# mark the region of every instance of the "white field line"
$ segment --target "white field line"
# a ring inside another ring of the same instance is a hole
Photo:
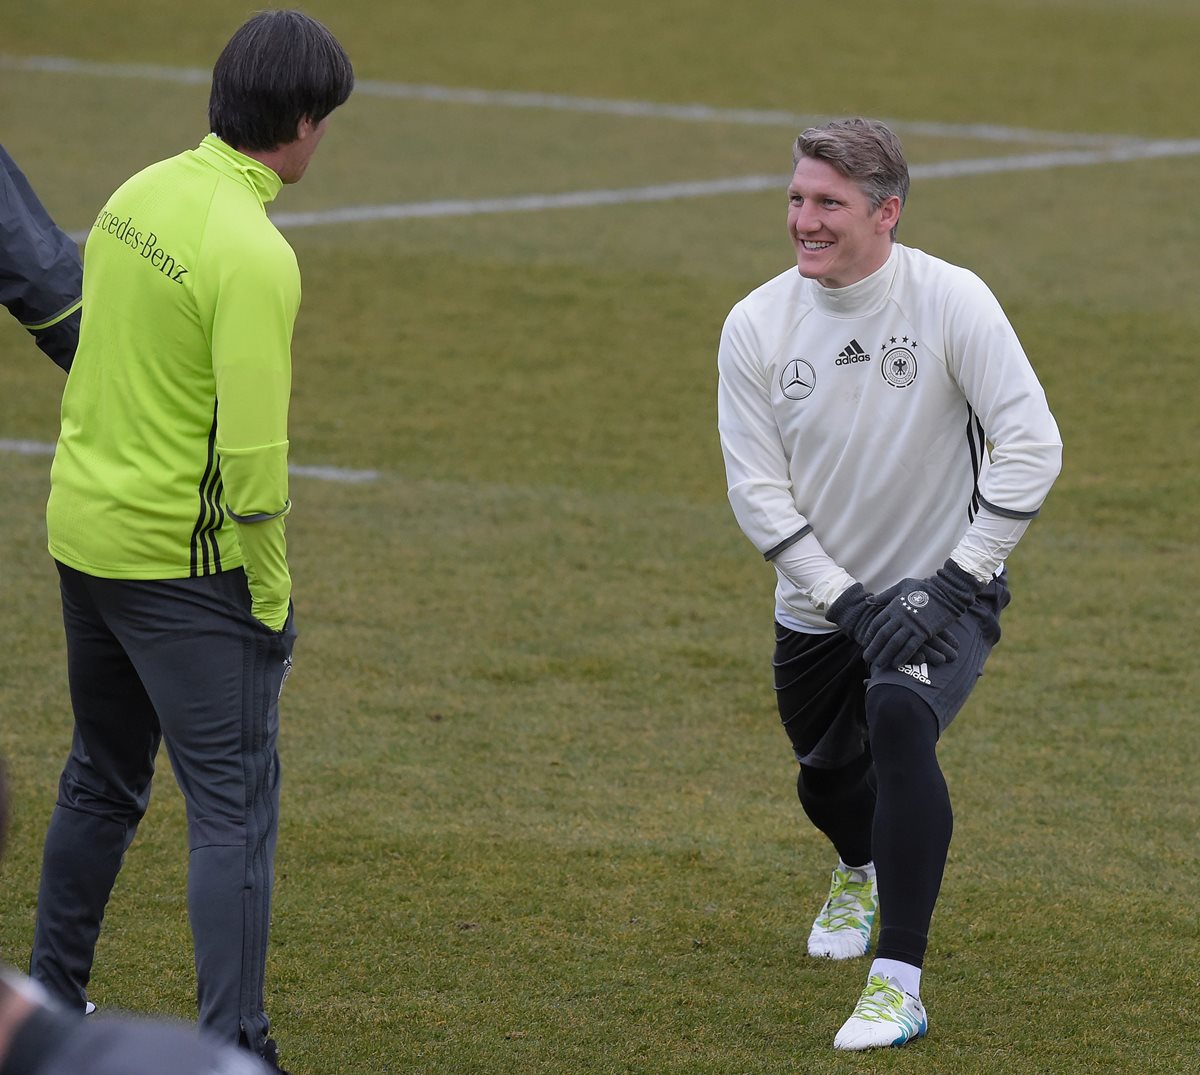
[[[420,218],[442,218],[653,202],[729,194],[786,189],[787,174],[747,176],[649,186],[471,200],[445,200],[352,207],[313,212],[277,213],[271,217],[278,227],[290,229],[326,225]],[[911,175],[915,179],[938,179],[1116,163],[1159,158],[1200,155],[1199,140],[1151,142],[1110,147],[1102,150],[1066,150],[1058,152],[957,160],[912,166]]]
[[[360,470],[326,466],[309,466],[290,464],[288,469],[291,475],[338,483],[357,484],[373,482],[380,477],[380,472],[373,470]],[[55,444],[26,440],[0,439],[0,454],[11,454],[35,456],[43,456],[54,455]]]
[[[54,444],[24,440],[0,439],[0,452],[7,454],[32,455],[52,455],[55,449]]]
[[[275,214],[272,219],[283,229],[419,218],[444,218],[665,201],[782,188],[785,178],[761,175],[634,187],[482,199],[448,199]],[[894,121],[896,129],[933,136],[1074,147],[1049,152],[959,160],[913,166],[912,175],[915,179],[949,178],[1200,154],[1200,141],[1148,141],[1119,136],[1040,131],[994,125]],[[715,123],[802,126],[817,117],[767,110],[723,109],[702,105],[676,105],[535,93],[484,90],[364,80],[357,83],[356,92],[377,96],[495,107],[536,108]],[[118,64],[59,57],[18,57],[0,54],[0,69],[207,85],[211,73],[203,69],[146,64]],[[87,237],[86,229],[71,234],[80,243]]]
[[[305,477],[317,480],[348,484],[360,484],[373,482],[380,477],[380,472],[373,469],[352,469],[323,465],[310,466],[294,464],[289,464],[289,473],[293,476]]]
[[[446,200],[343,208],[325,211],[273,213],[271,219],[279,228],[299,228],[321,225],[418,218],[438,218],[538,211],[676,200],[715,195],[785,189],[788,176],[762,175],[635,187],[514,196],[505,198]]]
[[[489,107],[539,109],[706,123],[801,128],[829,117],[778,110],[733,109],[697,104],[674,104],[518,91],[501,91],[359,79],[354,93],[368,96]],[[0,69],[122,79],[137,79],[193,85],[209,85],[210,70],[137,63],[112,63],[53,56],[25,57],[0,54]],[[898,132],[932,137],[1085,147],[1136,141],[1132,136],[1035,130],[992,124],[960,124],[898,120],[887,121]]]
[[[492,91],[432,85],[390,83],[367,80],[356,84],[356,91],[375,96],[459,104],[568,111],[693,122],[756,126],[779,126],[797,131],[831,117],[776,110],[734,109],[697,104],[680,105],[632,100],[608,99],[519,91]],[[1134,140],[1130,136],[1056,132],[1018,128],[988,124],[956,124],[894,119],[885,121],[897,132],[940,138],[962,138],[989,141],[1084,146],[1110,145],[1117,142]]]
[[[271,218],[278,227],[288,230],[337,224],[475,216],[634,204],[773,190],[784,191],[788,180],[787,174],[746,176],[645,186],[483,199],[442,200],[349,207],[318,211],[273,213]],[[955,160],[914,166],[909,170],[913,179],[942,179],[994,174],[1200,155],[1200,139],[1126,144],[1099,150],[1065,150],[1057,152]],[[73,240],[82,243],[88,235],[87,229],[70,233]]]

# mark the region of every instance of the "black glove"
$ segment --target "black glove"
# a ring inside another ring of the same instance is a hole
[[[949,558],[936,574],[925,579],[905,579],[899,585],[898,592],[867,626],[864,658],[872,667],[895,668],[912,662],[931,640],[952,625],[973,602],[985,585]]]
[[[902,584],[897,584],[877,594],[868,593],[861,584],[856,582],[841,594],[826,610],[826,618],[837,625],[845,634],[865,649],[870,640],[870,628],[877,615],[899,594]],[[954,661],[959,643],[952,635],[940,633],[925,641],[918,653],[921,662],[937,665]]]

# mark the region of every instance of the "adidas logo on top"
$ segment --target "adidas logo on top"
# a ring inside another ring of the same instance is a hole
[[[931,685],[931,681],[927,663],[919,664],[906,664],[898,667],[898,671],[908,675],[920,682],[926,685]]]
[[[870,362],[872,356],[862,348],[860,343],[856,339],[852,339],[840,353],[835,363],[839,366]]]

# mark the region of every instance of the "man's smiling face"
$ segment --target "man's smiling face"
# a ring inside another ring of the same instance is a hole
[[[891,232],[899,216],[900,198],[890,197],[874,210],[860,187],[825,161],[802,156],[796,166],[789,188],[788,230],[795,249],[800,274],[828,288],[842,288],[865,278],[883,265],[891,252]]]

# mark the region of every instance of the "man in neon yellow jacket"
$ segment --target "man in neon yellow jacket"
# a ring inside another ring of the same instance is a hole
[[[84,316],[79,347],[66,387],[47,512],[49,547],[60,573],[75,729],[45,847],[31,975],[60,1000],[82,1010],[103,911],[125,851],[146,808],[157,747],[164,740],[188,809],[189,911],[194,940],[201,1026],[273,1059],[262,1000],[278,810],[277,703],[295,639],[283,520],[290,509],[287,468],[291,335],[301,296],[296,256],[264,212],[283,185],[300,180],[333,112],[352,92],[353,72],[343,49],[323,25],[293,10],[255,15],[234,34],[215,65],[209,108],[211,133],[195,149],[152,165],[124,183],[98,213],[85,246]]]

